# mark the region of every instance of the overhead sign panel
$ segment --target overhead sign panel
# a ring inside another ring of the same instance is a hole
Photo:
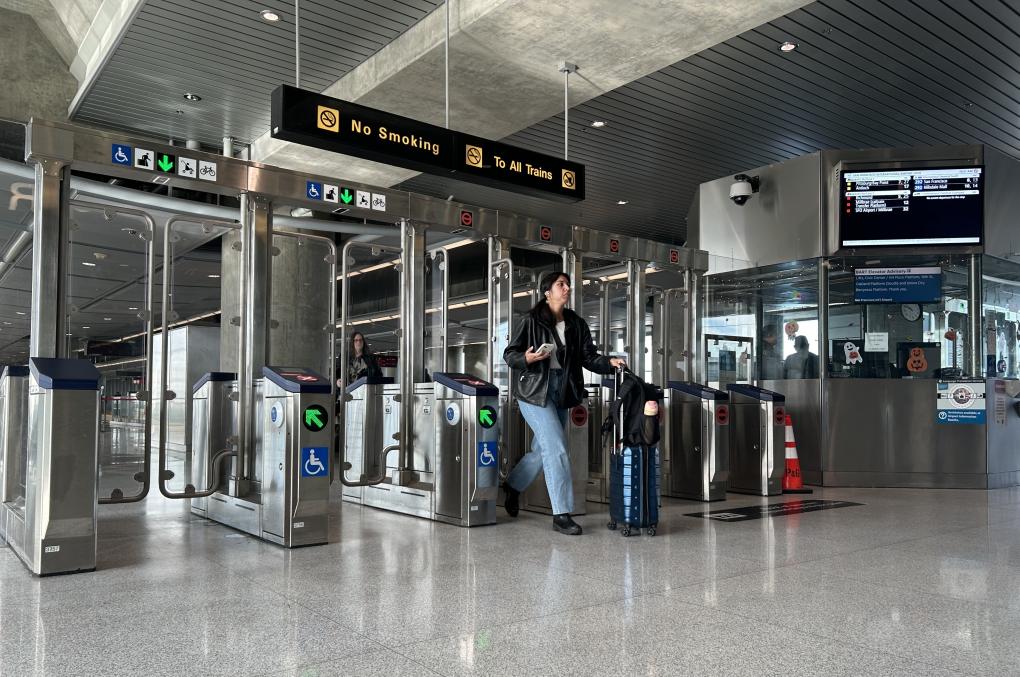
[[[562,201],[584,200],[584,165],[454,131],[319,94],[284,85],[275,90],[272,96],[272,134],[274,138],[436,175],[449,176],[469,182]],[[373,196],[372,208],[379,208]],[[357,207],[363,203],[358,194]]]

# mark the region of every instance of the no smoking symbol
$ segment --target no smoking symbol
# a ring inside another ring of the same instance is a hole
[[[317,107],[318,118],[317,121],[317,127],[326,131],[335,132],[339,132],[339,110],[321,105]]]

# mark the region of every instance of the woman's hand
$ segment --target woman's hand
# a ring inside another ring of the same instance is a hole
[[[525,358],[528,365],[532,364],[539,361],[545,360],[550,358],[552,353],[539,354],[534,350],[534,346],[530,346],[525,353]]]
[[[609,362],[611,366],[615,369],[619,369],[625,367],[626,367],[626,361],[622,358],[610,358]]]

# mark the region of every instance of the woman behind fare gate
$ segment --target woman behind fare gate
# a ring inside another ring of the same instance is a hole
[[[532,447],[510,473],[505,484],[505,509],[514,518],[519,512],[519,496],[543,471],[553,512],[553,529],[569,535],[580,535],[583,529],[570,517],[574,507],[573,485],[565,431],[568,410],[581,403],[586,396],[581,368],[606,375],[625,364],[623,359],[600,356],[593,343],[589,327],[581,317],[567,307],[570,291],[570,277],[561,271],[544,275],[540,284],[541,299],[527,315],[504,353],[504,361],[517,372],[516,395],[523,415],[533,433]],[[556,347],[544,355],[539,349],[546,343]]]

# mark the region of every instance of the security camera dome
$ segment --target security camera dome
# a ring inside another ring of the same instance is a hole
[[[751,177],[743,174],[739,174],[734,177],[734,183],[731,184],[729,194],[730,199],[739,206],[743,206],[754,193],[758,192],[759,186],[759,176]]]

